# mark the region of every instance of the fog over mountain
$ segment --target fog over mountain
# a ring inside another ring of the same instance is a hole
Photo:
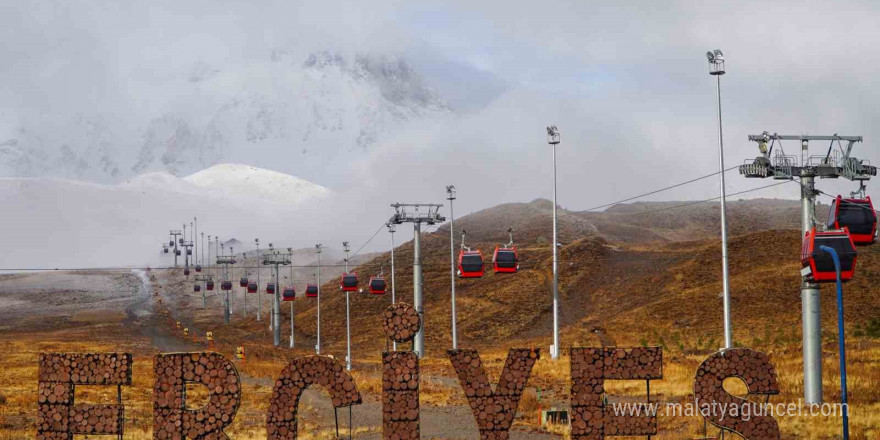
[[[726,167],[753,159],[759,152],[746,136],[762,132],[863,135],[866,141],[853,151],[858,157],[879,163],[875,78],[880,58],[877,47],[877,2],[845,2],[849,8],[823,3],[673,3],[637,2],[626,6],[588,2],[500,2],[495,0],[436,2],[254,2],[235,0],[78,2],[46,1],[0,3],[0,61],[0,177],[5,178],[5,196],[22,203],[8,234],[29,229],[28,219],[40,214],[21,199],[25,185],[30,198],[47,207],[57,198],[56,186],[118,188],[152,178],[182,190],[193,186],[183,178],[217,165],[236,164],[284,174],[280,181],[312,183],[333,192],[327,200],[304,205],[296,223],[271,210],[285,202],[236,206],[242,216],[217,219],[226,207],[209,208],[207,200],[230,190],[220,178],[198,197],[182,196],[150,224],[155,243],[176,224],[195,215],[206,219],[206,229],[225,237],[250,235],[269,228],[299,246],[298,240],[366,241],[388,217],[391,202],[445,202],[445,184],[458,187],[457,215],[507,203],[551,197],[553,167],[544,127],[555,123],[562,134],[557,161],[559,204],[573,210],[590,208],[718,171],[716,79],[709,76],[704,51],[718,47],[726,53],[728,70],[722,81]],[[640,200],[702,200],[719,195],[718,179],[706,179]],[[789,183],[737,197],[798,198],[798,186]],[[726,181],[729,194],[773,183],[743,178],[731,170]],[[72,224],[85,216],[75,205],[62,211],[72,225],[46,233],[77,234]],[[826,193],[849,193],[856,185],[842,180],[819,182]],[[100,229],[118,219],[111,210],[86,225]],[[786,144],[776,150],[798,156],[800,145]],[[238,192],[258,197],[258,190],[229,176],[243,186]],[[102,206],[112,202],[93,195],[83,199]],[[812,144],[810,154],[824,154],[828,145]],[[167,200],[153,193],[156,204]]]
[[[154,115],[144,115],[133,124],[119,124],[118,119],[139,116],[106,114],[85,109],[57,120],[46,118],[24,119],[5,129],[7,138],[0,141],[0,175],[17,177],[50,176],[101,182],[114,182],[147,172],[163,171],[180,177],[222,162],[248,163],[294,174],[307,179],[318,179],[335,161],[348,169],[347,163],[362,160],[373,145],[387,133],[412,121],[439,118],[450,112],[449,106],[429,87],[402,56],[358,54],[348,58],[336,52],[318,51],[304,57],[276,48],[264,59],[254,60],[246,66],[213,65],[194,60],[189,71],[166,79],[159,86],[168,96],[170,109]]]

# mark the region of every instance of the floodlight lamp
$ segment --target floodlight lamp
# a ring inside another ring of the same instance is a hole
[[[722,52],[720,49],[716,49],[712,52],[714,53],[714,58],[719,61],[723,61],[724,59],[724,57]]]
[[[446,191],[448,195],[447,199],[452,200],[456,198],[456,189],[454,185],[449,185],[447,186],[446,187]]]
[[[707,51],[706,54],[706,56],[709,62],[712,63],[713,63],[715,59],[715,55],[711,51]]]

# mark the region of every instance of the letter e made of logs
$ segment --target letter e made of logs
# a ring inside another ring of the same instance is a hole
[[[122,436],[124,429],[124,407],[121,403],[121,386],[130,386],[132,382],[132,355],[125,353],[78,354],[67,353],[50,353],[39,355],[37,440],[72,440],[75,434],[96,435],[108,434]],[[117,387],[117,403],[108,405],[86,404],[75,404],[75,385],[100,385]]]

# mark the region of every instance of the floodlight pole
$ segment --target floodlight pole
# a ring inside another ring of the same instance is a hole
[[[726,196],[724,154],[723,145],[722,115],[720,81],[721,76],[725,74],[724,57],[720,50],[716,50],[707,54],[711,66],[710,75],[716,77],[717,100],[718,110],[719,154],[719,177],[721,197],[720,199],[721,219],[722,261],[723,313],[724,337],[725,342],[724,349],[733,348],[733,340],[731,316],[731,304],[729,280],[728,239],[728,234],[726,218]]]
[[[455,268],[454,245],[454,221],[453,202],[456,198],[456,190],[454,185],[450,185],[446,187],[447,195],[447,199],[450,205],[450,264],[451,286],[451,323],[452,345],[452,350],[457,350],[457,321],[456,304],[455,281]]]
[[[317,322],[316,327],[317,328],[316,335],[317,339],[315,348],[316,350],[316,354],[320,355],[321,345],[321,319],[320,312],[321,290],[321,260],[322,244],[319,243],[315,245],[318,260],[317,275],[317,307],[316,318]]]
[[[398,224],[405,222],[412,222],[414,227],[413,284],[413,305],[421,319],[421,325],[413,341],[413,350],[420,359],[425,356],[424,333],[425,321],[423,303],[423,280],[421,262],[421,253],[420,226],[422,222],[432,225],[446,220],[439,213],[440,204],[407,204],[395,203],[391,205],[397,211],[388,222]]]
[[[346,339],[347,345],[346,366],[346,370],[351,371],[351,366],[352,362],[351,355],[350,321],[350,293],[347,289],[345,292],[346,302]],[[343,249],[345,253],[345,258],[344,262],[345,266],[345,273],[348,273],[349,254],[350,252],[349,242],[345,241],[343,243]]]
[[[257,255],[256,254],[257,260],[257,283],[258,303],[258,307],[256,320],[261,322],[261,316],[262,296],[260,292],[261,287],[260,282],[260,276],[261,268],[259,263],[260,261],[259,243],[259,238],[256,238],[255,240]]]
[[[552,284],[553,330],[553,345],[551,348],[551,357],[554,361],[559,359],[559,312],[558,277],[558,248],[557,225],[557,180],[556,157],[556,147],[560,142],[560,136],[557,127],[555,125],[547,127],[548,137],[548,143],[552,148],[553,170],[553,197],[552,218],[553,222],[552,235],[552,261],[553,280]]]
[[[391,303],[394,304],[396,303],[395,278],[395,260],[394,256],[395,246],[394,240],[395,224],[389,222],[385,224],[388,228],[391,236],[391,285],[392,289],[391,296]],[[397,342],[392,340],[392,350],[397,352]]]
[[[199,251],[198,242],[197,218],[198,217],[194,217],[194,228],[192,236],[193,236],[194,246],[194,261],[195,263],[200,265],[198,257],[199,253],[197,252]]]
[[[294,305],[296,297],[294,286],[293,273],[293,248],[289,246],[288,251],[290,255],[291,264],[290,265],[290,280],[292,289],[294,289],[294,298],[290,302],[290,335],[289,348],[294,348]]]

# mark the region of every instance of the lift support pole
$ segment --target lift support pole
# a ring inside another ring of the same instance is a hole
[[[759,135],[748,135],[749,141],[758,143],[761,154],[751,163],[744,164],[739,167],[740,174],[748,178],[766,178],[771,177],[777,180],[785,180],[800,179],[802,211],[801,210],[802,235],[816,226],[815,218],[815,199],[818,193],[815,188],[815,178],[843,178],[854,181],[866,181],[877,175],[877,168],[851,156],[854,143],[863,141],[861,136],[840,136],[836,134],[829,136],[782,135],[764,132]],[[822,381],[821,314],[821,301],[819,285],[808,281],[801,275],[804,381],[804,399],[807,404],[821,404],[823,400]],[[810,156],[808,150],[810,141],[827,141],[831,144],[824,156]],[[800,141],[800,165],[796,155],[787,155],[782,149],[782,140]],[[774,146],[778,146],[772,157]],[[836,144],[838,150],[833,149]]]
[[[395,208],[395,213],[388,222],[396,225],[406,222],[414,223],[413,287],[414,291],[413,304],[421,319],[421,326],[414,339],[413,350],[421,359],[425,356],[424,333],[424,325],[425,321],[422,297],[423,283],[421,263],[421,246],[420,235],[422,222],[431,225],[445,221],[445,218],[439,215],[439,209],[443,204],[407,204],[395,203],[390,206]]]

